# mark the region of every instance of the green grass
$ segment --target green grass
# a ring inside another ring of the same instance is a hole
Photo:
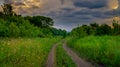
[[[68,38],[68,44],[70,45],[67,45],[77,52],[79,56],[83,57],[92,62],[94,62],[105,66],[106,67],[120,67],[120,36],[104,36],[98,37],[100,36],[93,37],[95,36],[89,36],[91,37],[87,37],[79,39],[74,39],[74,40],[70,38]]]
[[[56,59],[57,65],[56,63],[57,67],[76,67],[75,63],[73,61],[69,55],[68,57],[68,55],[64,49],[63,50],[62,44],[64,43],[61,43],[57,46],[56,51]]]
[[[3,38],[5,39],[0,39],[0,67],[45,67],[45,63],[47,59],[48,54],[54,44],[59,40],[61,39],[59,38],[29,38],[31,39],[27,38],[15,38],[17,39],[9,38]]]

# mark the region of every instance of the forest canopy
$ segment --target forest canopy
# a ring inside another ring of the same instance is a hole
[[[67,33],[65,30],[57,29],[52,27],[54,24],[54,22],[52,18],[43,16],[28,16],[24,17],[21,15],[16,14],[13,10],[13,8],[11,4],[4,4],[0,7],[2,7],[2,11],[0,13],[0,37],[48,37],[61,36],[65,37]]]

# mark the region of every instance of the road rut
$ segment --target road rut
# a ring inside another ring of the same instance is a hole
[[[68,47],[67,46],[65,42],[63,45],[64,50],[68,53],[69,56],[71,56],[72,60],[76,63],[77,67],[94,67],[92,64],[86,61],[81,58],[74,52]]]
[[[54,45],[51,50],[48,56],[46,64],[46,67],[55,67],[55,49],[57,45]]]

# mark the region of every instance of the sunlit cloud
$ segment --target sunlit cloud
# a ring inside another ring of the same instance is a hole
[[[117,9],[119,6],[119,1],[117,0],[109,0],[108,3],[108,7],[112,9]]]

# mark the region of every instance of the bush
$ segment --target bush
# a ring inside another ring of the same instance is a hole
[[[0,37],[4,37],[7,36],[8,32],[7,34],[9,28],[8,27],[6,23],[8,23],[2,19],[0,19]]]
[[[8,32],[7,32],[9,37],[18,37],[20,33],[20,29],[17,27],[19,26],[17,26],[12,22],[11,22],[8,28],[9,28]]]
[[[73,29],[70,35],[75,38],[83,38],[83,37],[87,36],[86,30],[85,32],[83,27],[79,27],[74,29]]]
[[[22,20],[22,22],[18,24],[18,22],[13,22],[7,21],[0,19],[0,37],[37,37],[38,36],[40,32],[39,28],[35,27],[34,25],[30,24],[30,22],[26,20]]]
[[[20,32],[20,36],[23,37],[37,37],[38,36],[40,31],[39,28],[35,27],[28,22],[30,21],[24,20],[24,22],[22,22],[19,26]]]

